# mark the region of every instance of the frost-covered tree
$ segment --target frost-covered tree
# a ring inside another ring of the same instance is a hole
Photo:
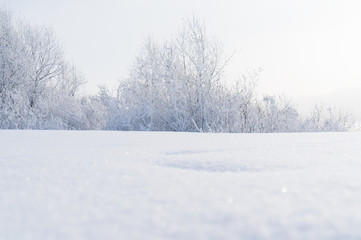
[[[301,119],[296,109],[292,105],[290,100],[284,96],[265,96],[260,103],[260,112],[259,110],[260,118],[260,132],[282,132],[299,131],[300,129]]]
[[[187,95],[192,116],[192,120],[195,130],[200,131],[211,131],[212,129],[210,125],[211,118],[210,111],[214,103],[212,98],[220,84],[221,79],[223,78],[224,68],[227,62],[224,56],[222,46],[216,39],[216,38],[207,34],[205,24],[198,19],[194,17],[193,18],[185,22],[183,29],[176,41],[176,45],[179,52],[181,63],[183,66],[181,69],[183,77],[185,80]]]
[[[1,9],[0,12],[0,128],[13,128],[18,129],[31,128],[42,129],[46,128],[53,129],[98,129],[102,127],[101,114],[98,110],[92,108],[91,99],[81,98],[75,95],[79,88],[85,81],[81,75],[74,66],[67,63],[63,56],[63,51],[51,30],[47,28],[31,26],[25,23],[14,20],[12,16],[8,11]],[[94,116],[96,112],[99,116]]]
[[[185,22],[184,27],[176,38],[163,44],[159,44],[150,39],[146,40],[128,79],[120,84],[117,96],[119,111],[132,118],[123,117],[124,123],[125,128],[135,130],[187,131],[214,131],[218,126],[211,126],[215,116],[215,104],[219,103],[217,94],[221,91],[221,81],[226,61],[220,44],[213,38],[206,35],[205,26],[198,19],[194,18]]]
[[[2,127],[15,128],[25,128],[32,124],[34,116],[28,107],[29,103],[27,99],[23,97],[27,95],[28,84],[27,80],[28,76],[27,68],[28,62],[24,56],[26,50],[22,44],[21,39],[15,27],[11,14],[1,8],[0,13],[0,123]]]
[[[324,112],[320,113],[328,121],[321,122],[316,120],[314,116],[303,119],[292,104],[290,100],[282,96],[268,96],[258,99],[255,92],[261,70],[250,72],[231,85],[225,78],[225,68],[229,60],[225,56],[221,44],[212,36],[207,33],[205,24],[193,16],[190,20],[184,21],[183,27],[176,37],[163,43],[159,43],[150,38],[146,39],[128,77],[120,83],[115,96],[109,93],[105,88],[101,88],[97,97],[98,101],[106,107],[106,129],[120,130],[153,131],[181,131],[204,132],[282,132],[309,131],[322,129],[322,131],[339,130],[343,131],[348,129],[344,123],[343,114],[339,117],[332,114],[327,117]]]
[[[323,105],[318,105],[316,104],[313,110],[308,117],[306,117],[303,123],[303,130],[306,131],[318,132],[333,131],[347,131],[352,129],[355,124],[352,114],[348,113],[344,113],[340,110],[337,111],[335,108],[327,107]]]

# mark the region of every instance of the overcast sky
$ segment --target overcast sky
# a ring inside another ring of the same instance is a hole
[[[60,0],[0,0],[3,4],[17,15],[32,23],[51,26],[62,42],[68,58],[76,64],[88,81],[87,88],[89,92],[95,92],[97,85],[104,84],[110,87],[116,87],[118,79],[126,76],[145,37],[150,34],[155,38],[161,40],[169,38],[182,24],[182,19],[190,17],[194,14],[206,22],[209,32],[215,34],[224,45],[225,51],[230,54],[236,50],[232,63],[229,67],[230,77],[235,78],[246,71],[261,67],[264,69],[259,86],[259,93],[283,93],[294,98],[334,93],[340,91],[361,90],[361,1],[355,0],[236,0],[213,1],[209,0],[184,0],[180,1],[164,0]]]

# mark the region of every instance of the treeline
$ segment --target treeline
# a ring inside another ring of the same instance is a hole
[[[183,28],[176,37],[160,44],[150,38],[146,40],[130,72],[129,77],[121,82],[115,94],[111,94],[105,87],[100,87],[98,95],[87,97],[79,96],[78,90],[85,81],[74,66],[65,61],[62,50],[52,31],[46,28],[32,26],[14,21],[11,15],[5,10],[0,10],[0,128],[7,129],[92,129],[150,131],[224,132],[284,132],[307,131],[346,131],[351,129],[352,123],[348,115],[338,113],[328,108],[318,107],[307,117],[301,116],[292,104],[290,100],[283,96],[267,96],[257,99],[255,92],[259,71],[255,71],[243,76],[232,84],[227,81],[225,74],[226,66],[230,59],[226,58],[221,45],[214,37],[207,34],[205,25],[195,18],[185,21]]]
[[[353,126],[349,115],[338,113],[329,108],[321,107],[315,107],[314,111],[307,117],[302,117],[292,104],[290,100],[283,96],[266,96],[259,99],[254,95],[260,71],[255,71],[243,76],[237,81],[227,81],[225,74],[225,69],[229,60],[223,53],[222,46],[214,36],[207,35],[205,24],[194,18],[184,22],[182,29],[175,38],[160,44],[150,39],[146,40],[140,53],[137,57],[128,79],[120,83],[115,98],[102,88],[98,97],[107,110],[105,129],[115,130],[211,132],[285,132],[308,131],[347,131]]]

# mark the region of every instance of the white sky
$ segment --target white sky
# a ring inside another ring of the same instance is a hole
[[[352,89],[361,89],[361,1],[353,0],[225,0],[218,1],[206,0],[184,0],[180,1],[164,0],[60,0],[0,0],[2,4],[27,21],[32,23],[51,26],[62,42],[67,54],[68,59],[73,61],[86,78],[88,92],[95,92],[97,85],[104,84],[109,87],[116,87],[118,79],[126,76],[145,37],[151,34],[155,39],[163,40],[168,38],[182,26],[182,20],[194,14],[205,21],[210,32],[216,34],[224,46],[227,53],[231,54],[233,50],[237,51],[232,63],[229,67],[230,76],[234,78],[245,71],[260,67],[264,69],[259,86],[259,93],[282,93],[294,98],[316,95],[322,95]]]

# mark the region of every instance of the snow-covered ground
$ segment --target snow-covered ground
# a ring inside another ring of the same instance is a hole
[[[209,134],[129,132],[23,131],[0,131],[0,240],[58,239],[259,239],[361,239],[361,133],[245,134]]]

